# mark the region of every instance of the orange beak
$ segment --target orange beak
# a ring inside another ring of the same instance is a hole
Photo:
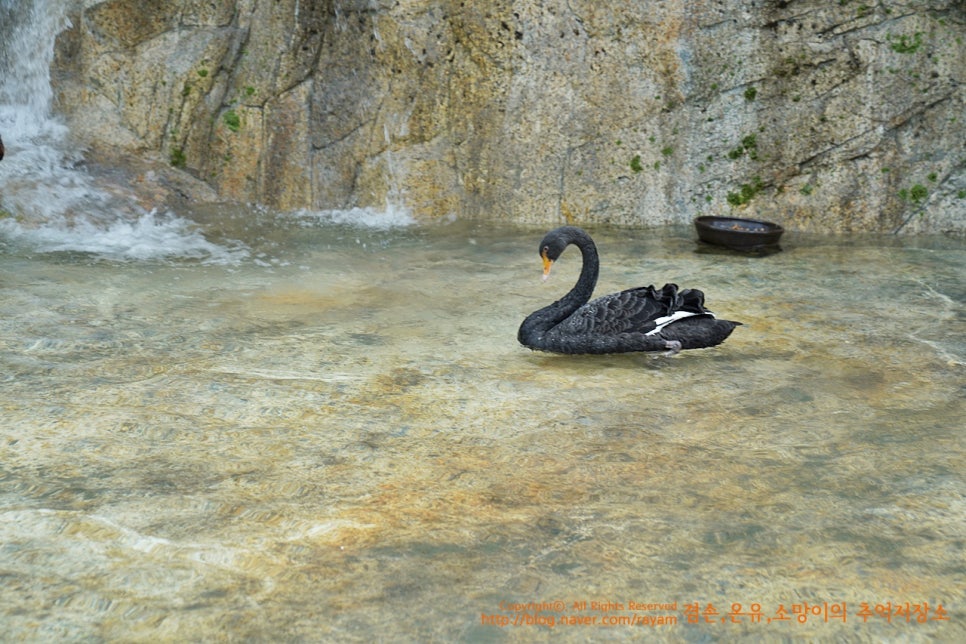
[[[547,253],[542,253],[541,255],[543,262],[543,281],[546,281],[549,277],[551,269],[553,264],[553,260],[549,259],[546,254]]]

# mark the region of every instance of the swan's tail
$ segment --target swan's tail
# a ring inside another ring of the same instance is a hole
[[[682,349],[691,349],[711,347],[718,345],[728,338],[734,329],[742,324],[740,322],[711,318],[703,316],[696,316],[680,320],[664,328],[660,333],[660,337],[670,341],[680,341]]]

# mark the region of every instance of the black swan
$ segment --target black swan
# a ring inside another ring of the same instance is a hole
[[[634,288],[611,294],[589,301],[598,279],[599,261],[596,245],[584,230],[570,225],[551,230],[540,243],[539,250],[544,266],[544,280],[548,277],[552,265],[571,243],[581,250],[583,261],[580,277],[572,290],[560,300],[529,315],[520,326],[518,337],[520,343],[532,349],[567,354],[600,354],[645,351],[663,351],[670,356],[681,350],[716,346],[728,337],[739,322],[718,319],[704,307],[704,293],[696,289],[679,290],[676,284],[665,284],[659,291],[652,286]]]

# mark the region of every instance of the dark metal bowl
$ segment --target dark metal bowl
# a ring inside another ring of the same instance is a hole
[[[739,250],[752,250],[777,246],[784,229],[779,225],[771,222],[749,219],[715,216],[702,216],[695,219],[694,223],[700,240],[707,243]]]

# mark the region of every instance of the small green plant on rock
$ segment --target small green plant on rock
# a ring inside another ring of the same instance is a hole
[[[642,172],[644,168],[642,164],[640,155],[635,155],[632,159],[630,163],[630,167],[633,172],[638,173]]]
[[[223,114],[223,121],[227,128],[233,132],[239,132],[241,123],[238,115],[232,108]]]
[[[182,148],[172,148],[169,157],[170,163],[173,167],[180,168],[184,168],[186,165],[186,157]]]
[[[760,177],[755,176],[750,183],[741,184],[737,192],[729,192],[726,196],[727,202],[731,205],[736,207],[744,205],[750,202],[764,187]]]
[[[755,134],[749,134],[742,138],[740,145],[734,148],[728,152],[727,157],[732,160],[736,160],[746,154],[753,160],[758,160],[757,145],[757,138]]]
[[[922,44],[922,35],[919,31],[912,36],[904,35],[900,35],[896,38],[890,34],[886,37],[890,44],[891,49],[897,53],[904,54],[912,54],[917,52]]]
[[[910,201],[914,204],[918,204],[924,200],[925,200],[928,195],[928,191],[926,187],[918,183],[908,189],[904,188],[899,191],[899,197],[904,201]]]

